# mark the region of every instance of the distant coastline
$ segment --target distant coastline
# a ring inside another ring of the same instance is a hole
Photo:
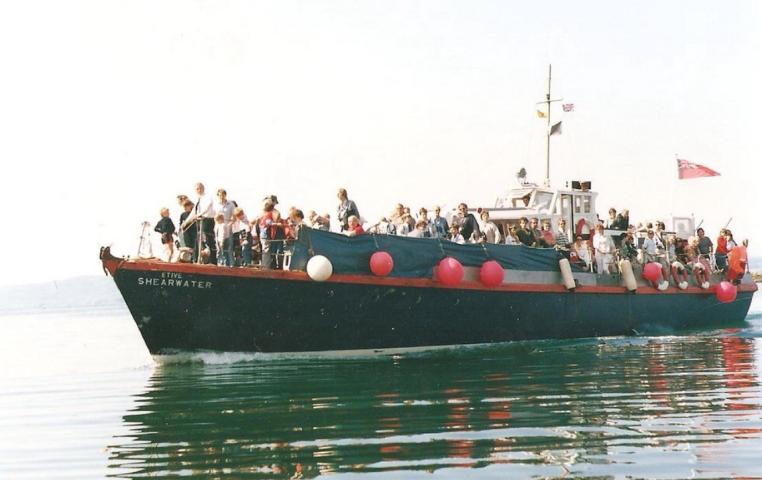
[[[755,282],[758,283],[762,283],[762,272],[751,272],[752,277]]]
[[[69,311],[87,311],[96,312],[105,309],[126,309],[123,301],[112,280],[105,276],[84,276],[32,284],[6,286],[0,287],[0,315],[36,313],[59,313]]]

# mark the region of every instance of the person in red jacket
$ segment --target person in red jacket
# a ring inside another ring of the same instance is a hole
[[[727,267],[727,256],[728,252],[726,234],[726,229],[722,228],[716,242],[715,257],[716,265],[718,270],[725,271]]]
[[[348,227],[345,233],[348,236],[356,236],[364,234],[364,230],[362,226],[359,221],[358,216],[352,215],[347,219]]]

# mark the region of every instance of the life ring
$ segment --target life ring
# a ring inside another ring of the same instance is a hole
[[[583,235],[583,231],[587,226],[588,228],[588,235],[589,233],[589,228],[585,219],[580,219],[576,225],[575,232],[575,239],[577,236],[581,236]]]

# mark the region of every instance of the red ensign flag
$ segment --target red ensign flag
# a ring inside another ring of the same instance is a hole
[[[718,176],[721,174],[705,166],[687,161],[682,159],[677,159],[678,169],[678,173],[679,179],[690,179],[704,177]]]

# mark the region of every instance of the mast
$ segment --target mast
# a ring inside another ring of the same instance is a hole
[[[551,89],[551,79],[552,65],[549,64],[548,82],[548,86],[546,95],[547,117],[546,146],[546,161],[545,180],[544,185],[549,188],[550,185],[549,175],[550,173],[550,139],[551,117],[550,101]]]
[[[547,125],[546,138],[546,164],[544,186],[549,187],[550,185],[550,147],[551,125],[551,103],[560,101],[564,99],[551,99],[551,89],[552,69],[552,65],[549,64],[548,73],[548,79],[547,92],[544,101],[538,102],[536,104],[545,104],[546,121]]]

